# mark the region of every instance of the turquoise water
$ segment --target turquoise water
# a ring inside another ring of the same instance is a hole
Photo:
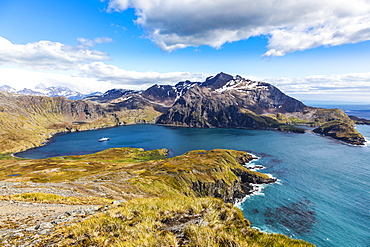
[[[166,148],[170,150],[170,156],[179,155],[187,151],[197,149],[205,149],[224,148],[249,151],[261,158],[255,162],[266,167],[262,171],[278,178],[279,182],[265,187],[262,192],[248,198],[239,206],[255,227],[267,232],[283,233],[292,237],[306,240],[320,246],[370,246],[370,146],[358,147],[347,145],[335,140],[319,136],[311,133],[299,134],[257,130],[172,128],[152,125],[132,125],[100,130],[57,135],[48,145],[18,154],[18,156],[30,158],[42,158],[61,155],[90,153],[113,147],[142,147],[146,149]],[[358,130],[370,141],[370,126],[357,126]],[[110,137],[110,141],[106,142],[96,141],[105,136]]]

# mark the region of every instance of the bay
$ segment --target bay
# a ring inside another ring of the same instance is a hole
[[[319,246],[370,246],[370,214],[369,210],[370,202],[370,160],[370,146],[359,147],[348,145],[335,140],[310,133],[300,134],[258,130],[228,129],[205,129],[175,128],[151,125],[133,125],[107,129],[56,135],[47,145],[17,154],[17,156],[29,158],[42,158],[63,155],[91,153],[113,147],[140,147],[147,149],[168,148],[171,156],[179,155],[191,150],[200,149],[208,150],[218,148],[236,149],[250,152],[261,158],[255,163],[266,168],[260,171],[268,173],[279,179],[279,182],[265,187],[262,192],[248,198],[238,206],[255,227],[267,232],[283,233],[294,238],[303,239]],[[357,126],[357,129],[370,141],[370,126]],[[97,142],[100,138],[105,136],[109,137],[111,141],[103,142]]]

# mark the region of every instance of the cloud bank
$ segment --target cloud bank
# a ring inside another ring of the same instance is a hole
[[[108,12],[122,12],[129,8],[135,8],[137,17],[135,22],[146,30],[148,37],[154,41],[162,50],[171,51],[191,46],[195,47],[206,45],[219,49],[223,44],[250,38],[256,36],[265,36],[269,39],[268,50],[263,56],[282,56],[288,53],[309,49],[321,46],[334,46],[360,42],[370,40],[370,2],[366,0],[302,0],[298,1],[288,0],[277,1],[265,0],[184,0],[180,1],[168,0],[108,0]]]
[[[117,67],[113,65],[108,65],[104,63],[100,62],[95,62],[83,65],[78,68],[81,72],[80,75],[85,77],[96,78],[100,81],[107,81],[118,85],[118,84],[130,86],[138,86],[142,88],[146,86],[150,86],[154,84],[174,84],[180,81],[185,80],[189,80],[198,81],[204,79],[204,75],[200,74],[195,74],[187,72],[173,72],[163,73],[148,71],[150,72],[144,72],[128,71]]]
[[[40,41],[23,45],[19,44],[14,44],[8,40],[0,36],[0,65],[9,64],[16,64],[23,67],[31,68],[41,70],[62,70],[73,69],[80,64],[95,61],[108,60],[109,58],[108,54],[104,52],[88,49],[92,45],[101,42],[107,42],[108,40],[104,38],[99,38],[94,41],[90,41],[86,39],[81,39],[78,41],[82,44],[74,47],[72,46],[68,46],[58,42],[46,41]]]
[[[333,101],[344,102],[356,102],[369,103],[370,87],[370,72],[366,73],[353,73],[337,75],[314,75],[302,78],[286,78],[264,79],[264,81],[271,83],[289,95],[301,100]]]

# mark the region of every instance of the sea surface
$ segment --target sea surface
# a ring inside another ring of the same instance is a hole
[[[294,238],[306,240],[320,246],[349,246],[370,247],[370,145],[361,146],[351,146],[332,139],[310,133],[300,134],[258,130],[224,129],[203,129],[177,128],[149,125],[133,125],[107,129],[56,135],[46,146],[28,150],[17,155],[21,157],[32,158],[42,158],[63,155],[91,153],[113,147],[141,147],[147,149],[168,148],[171,156],[179,155],[191,150],[202,149],[208,150],[216,148],[223,148],[247,151],[260,157],[254,164],[264,166],[261,172],[270,174],[278,179],[277,183],[265,186],[261,191],[248,198],[238,206],[253,225],[263,231],[269,232],[282,233]],[[358,130],[370,141],[370,126],[357,126]],[[370,108],[360,110],[363,114],[356,113],[358,117],[370,118]],[[103,142],[96,141],[104,136],[109,137],[111,141]],[[356,109],[346,109],[350,111]]]

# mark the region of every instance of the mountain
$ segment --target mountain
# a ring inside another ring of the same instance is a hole
[[[54,97],[61,96],[65,97],[69,99],[78,100],[83,98],[84,96],[83,94],[79,92],[73,91],[67,87],[63,87],[59,86],[58,87],[52,86],[50,87],[49,87],[42,89],[42,91],[45,96]]]
[[[38,91],[35,91],[31,89],[24,88],[24,89],[17,91],[16,92],[17,94],[28,95],[44,96],[47,96],[43,93]]]
[[[314,132],[347,142],[352,144],[363,145],[366,139],[354,129],[354,122],[342,111],[338,109],[327,109],[310,107],[295,99],[288,96],[272,85],[264,82],[258,82],[245,79],[239,76],[234,77],[225,73],[221,73],[215,76],[207,78],[205,82],[193,84],[182,96],[178,97],[169,109],[157,119],[156,123],[161,125],[206,128],[237,128],[260,129],[272,129],[303,133],[306,131],[293,125],[307,125],[319,127],[329,123],[336,123],[335,128],[331,127],[330,131],[326,128],[316,128]]]
[[[327,109],[310,107],[282,92],[270,83],[254,81],[237,76],[232,76],[222,72],[214,76],[209,77],[203,82],[182,81],[174,85],[154,85],[143,91],[138,91],[119,89],[109,90],[101,96],[85,98],[87,100],[92,100],[97,102],[114,104],[118,107],[132,109],[152,106],[156,111],[164,113],[157,118],[156,123],[161,125],[206,128],[237,128],[260,129],[271,129],[303,133],[307,130],[301,129],[295,125],[306,125],[318,127],[332,121],[337,121],[335,130],[318,128],[314,132],[325,135],[353,144],[363,145],[366,139],[354,129],[354,122],[342,111],[338,109]],[[337,130],[341,133],[338,135],[332,134]]]
[[[56,97],[61,96],[74,100],[78,100],[83,99],[83,98],[102,94],[100,92],[96,92],[92,94],[83,94],[79,92],[75,91],[72,90],[67,87],[57,86],[46,86],[42,84],[37,85],[34,89],[25,88],[21,90],[17,90],[7,85],[0,86],[0,91],[5,91],[11,93],[15,93],[23,95],[45,96],[52,97]]]
[[[301,102],[284,94],[277,88],[267,83],[248,80],[238,76],[234,77],[224,73],[220,73],[214,77],[209,77],[202,83],[198,83],[194,85],[182,96],[177,99],[171,108],[158,119],[157,123],[167,125],[177,125],[191,127],[198,127],[207,128],[212,127],[235,128],[259,128],[276,127],[279,123],[272,118],[268,119],[267,114],[291,114],[295,112],[303,112],[307,107]]]
[[[7,85],[2,85],[4,86],[0,86],[0,91],[5,91],[11,93],[16,93],[17,90]]]
[[[139,93],[139,91],[123,89],[112,89],[107,91],[103,94],[87,95],[84,99],[101,103],[105,103],[110,101],[111,100],[117,99],[126,95]]]

